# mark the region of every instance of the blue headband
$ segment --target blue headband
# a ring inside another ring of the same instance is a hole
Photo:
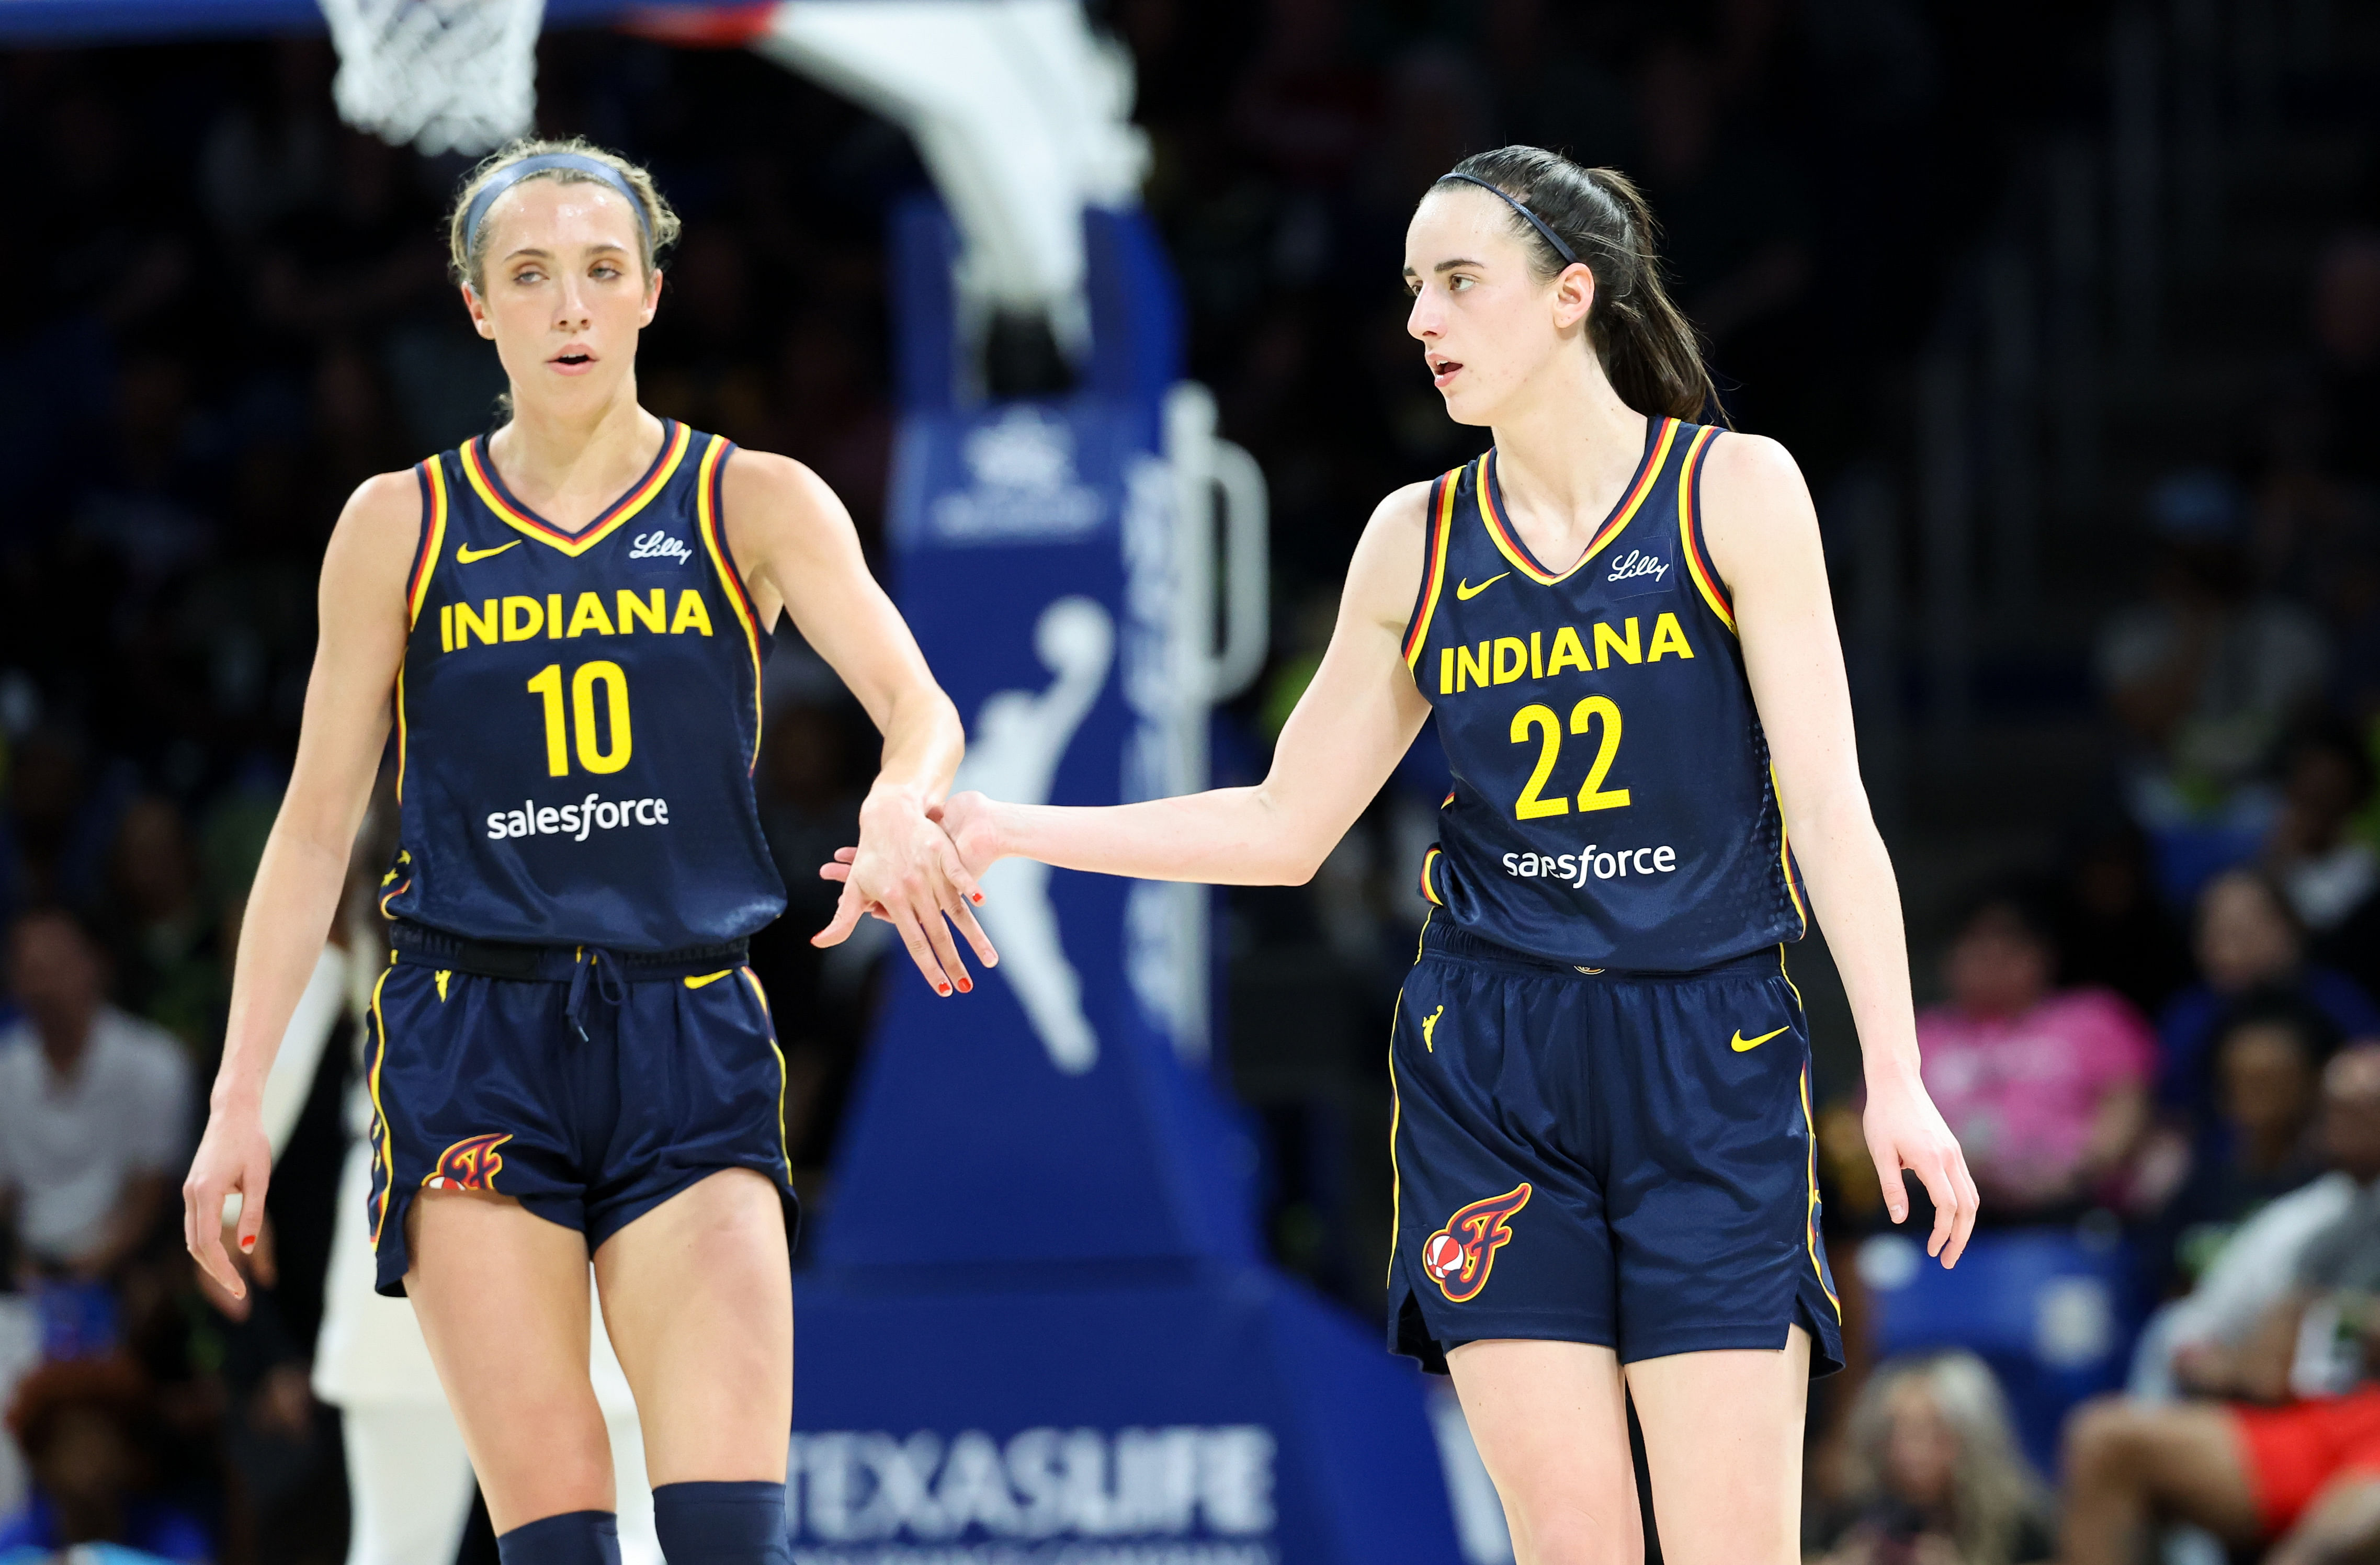
[[[1467,182],[1488,191],[1506,202],[1534,228],[1562,259],[1566,265],[1581,263],[1574,250],[1527,206],[1492,183],[1470,175],[1456,172],[1441,176],[1440,183],[1450,180]]]
[[[527,177],[551,170],[566,169],[589,175],[619,193],[629,204],[650,246],[652,235],[643,200],[619,170],[602,160],[578,152],[563,152],[534,155],[509,165],[492,177],[474,197],[464,215],[465,253],[470,253],[479,227],[494,201]]]

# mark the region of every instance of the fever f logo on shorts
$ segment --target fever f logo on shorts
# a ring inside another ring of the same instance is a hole
[[[504,1164],[497,1147],[513,1138],[510,1134],[479,1135],[457,1142],[443,1152],[433,1171],[422,1182],[425,1189],[495,1192],[494,1179]]]
[[[1514,1237],[1506,1221],[1528,1203],[1533,1187],[1525,1181],[1510,1192],[1464,1206],[1424,1243],[1422,1257],[1425,1268],[1450,1302],[1463,1303],[1475,1298],[1487,1285],[1496,1252]]]

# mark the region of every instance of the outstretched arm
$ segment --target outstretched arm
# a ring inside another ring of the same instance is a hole
[[[1954,1265],[1973,1224],[1978,1197],[1961,1152],[1921,1082],[1905,940],[1897,881],[1859,775],[1851,704],[1815,512],[1799,469],[1782,446],[1763,437],[1730,434],[1712,445],[1704,474],[1706,532],[1714,564],[1731,590],[1753,695],[1769,744],[1785,824],[1853,1011],[1863,1051],[1867,1095],[1865,1131],[1891,1219],[1899,1223],[1909,1212],[1901,1170],[1915,1171],[1937,1209],[1927,1251]]]
[[[955,924],[988,966],[998,959],[968,907],[983,896],[929,810],[942,802],[964,753],[964,728],[898,612],[868,570],[848,512],[825,482],[801,463],[768,453],[740,451],[727,463],[722,486],[727,533],[764,632],[783,609],[857,698],[884,738],[879,775],[861,810],[857,858],[833,919],[813,940],[821,946],[839,942],[870,909],[893,925],[923,977],[941,996],[973,988],[948,926]]]
[[[319,589],[321,628],[290,783],[261,855],[241,927],[223,1061],[212,1091],[208,1125],[184,1185],[186,1244],[203,1269],[236,1299],[247,1291],[222,1244],[222,1212],[226,1194],[242,1195],[237,1233],[243,1250],[253,1245],[262,1222],[273,1153],[260,1116],[263,1082],[330,929],[391,722],[390,698],[408,633],[405,595],[421,524],[419,479],[409,471],[370,479],[349,499],[326,550]]]
[[[1015,806],[965,793],[948,801],[940,817],[974,871],[1005,856],[1026,856],[1056,866],[1144,879],[1227,884],[1293,884],[1305,882],[1373,798],[1421,728],[1428,710],[1402,660],[1400,642],[1415,600],[1422,557],[1427,485],[1412,485],[1392,494],[1377,509],[1354,552],[1331,640],[1318,672],[1282,729],[1266,781],[1257,785],[1114,807]]]

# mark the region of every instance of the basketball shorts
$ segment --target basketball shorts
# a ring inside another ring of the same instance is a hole
[[[1782,1349],[1794,1324],[1809,1332],[1814,1376],[1842,1367],[1840,1309],[1818,1227],[1806,1021],[1777,950],[1682,976],[1591,971],[1544,962],[1433,920],[1401,993],[1391,1046],[1396,1217],[1388,1323],[1391,1348],[1443,1374],[1447,1351],[1474,1340],[1514,1338],[1576,1341],[1614,1347],[1622,1364],[1706,1349]]]
[[[534,1214],[584,1232],[590,1253],[634,1219],[719,1169],[749,1168],[767,1177],[783,1196],[790,1245],[799,1213],[781,1123],[786,1075],[764,995],[738,944],[653,957],[463,940],[415,923],[394,926],[395,959],[373,990],[365,1062],[373,1163],[369,1211],[379,1292],[401,1296],[408,1261],[406,1223],[408,1205],[422,1189],[481,1191],[515,1198]]]

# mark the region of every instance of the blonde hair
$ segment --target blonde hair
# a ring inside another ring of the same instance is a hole
[[[646,169],[582,138],[561,139],[522,138],[495,151],[471,170],[458,188],[448,216],[451,278],[480,292],[491,238],[490,224],[483,219],[476,235],[467,232],[466,220],[474,200],[491,181],[527,158],[567,152],[594,160],[613,168],[635,194],[640,207],[641,263],[648,279],[680,235],[682,224]],[[523,176],[519,184],[546,179],[564,184],[591,184],[612,188],[599,177],[578,168],[545,168]]]
[[[1951,1473],[1951,1527],[1961,1559],[1971,1565],[2018,1565],[2015,1556],[2025,1523],[2046,1514],[2042,1486],[2017,1442],[2007,1401],[1990,1367],[1973,1352],[1951,1350],[1892,1360],[1878,1367],[1862,1390],[1851,1414],[1852,1489],[1859,1500],[1875,1501],[1886,1494],[1885,1455],[1891,1431],[1891,1399],[1905,1381],[1920,1384],[1958,1438],[1959,1451]]]

